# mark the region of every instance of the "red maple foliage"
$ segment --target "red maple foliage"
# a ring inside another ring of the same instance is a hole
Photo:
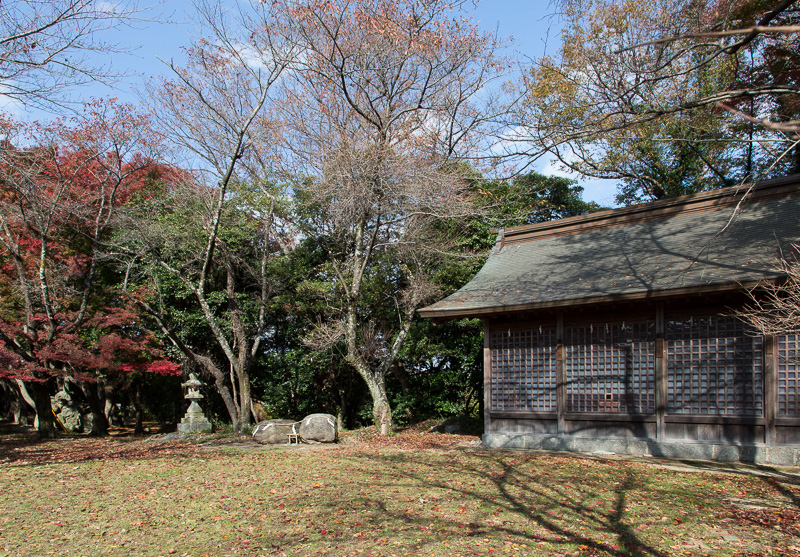
[[[6,139],[0,146],[0,271],[0,377],[42,382],[62,373],[84,381],[112,373],[138,371],[172,374],[178,373],[178,365],[169,361],[159,342],[130,303],[117,290],[118,277],[105,244],[111,234],[116,207],[129,201],[157,175],[168,176],[175,171],[155,161],[161,138],[152,132],[147,118],[128,105],[111,100],[89,102],[83,115],[68,120],[62,119],[49,124],[25,124],[0,116],[0,127]]]

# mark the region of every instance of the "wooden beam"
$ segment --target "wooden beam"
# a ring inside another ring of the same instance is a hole
[[[695,297],[701,300],[707,296],[717,294],[736,293],[757,286],[764,280],[780,280],[785,277],[771,277],[765,276],[764,279],[739,282],[730,282],[653,291],[649,290],[630,293],[601,295],[582,298],[575,298],[501,306],[490,306],[466,309],[437,309],[432,306],[418,310],[420,317],[440,320],[457,319],[468,317],[479,317],[500,316],[511,313],[532,312],[543,310],[558,310],[569,309],[573,311],[599,304],[612,303],[652,301],[658,302],[670,299],[678,299],[683,300],[688,297]]]
[[[764,394],[763,392],[764,407],[763,409],[766,422],[764,443],[768,446],[774,445],[776,440],[777,391],[777,344],[775,335],[769,335],[764,338],[764,359],[763,382]]]
[[[565,417],[566,411],[566,383],[565,360],[564,335],[564,316],[563,312],[558,312],[557,317],[556,335],[557,339],[556,368],[556,386],[557,418],[558,422],[557,429],[559,435],[564,435],[566,431],[566,421]]]
[[[729,425],[766,425],[766,419],[760,416],[732,416],[728,415],[722,416],[687,414],[675,414],[666,416],[665,421],[669,423],[696,424]]]
[[[593,412],[579,413],[575,412],[565,414],[565,419],[569,421],[613,422],[648,423],[656,422],[656,417],[653,415],[604,412]]]
[[[553,412],[543,412],[521,411],[504,411],[500,412],[492,412],[490,417],[497,419],[512,419],[533,420],[552,421],[557,420],[557,413]]]
[[[484,432],[488,434],[491,430],[491,413],[492,409],[491,400],[491,375],[492,371],[491,366],[490,331],[489,320],[483,320],[484,328],[483,358],[484,374]]]
[[[659,303],[656,307],[655,325],[656,329],[655,352],[655,391],[656,413],[656,439],[660,441],[664,441],[666,437],[666,432],[665,419],[667,407],[668,390],[667,375],[667,364],[665,340],[665,326],[664,303]]]

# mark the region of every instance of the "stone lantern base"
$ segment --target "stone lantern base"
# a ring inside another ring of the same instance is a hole
[[[178,432],[183,434],[200,433],[207,433],[212,431],[212,424],[207,420],[198,404],[194,400],[187,411],[185,416],[178,425]]]

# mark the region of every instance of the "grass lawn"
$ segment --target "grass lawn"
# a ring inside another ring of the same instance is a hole
[[[437,440],[459,438],[415,431],[382,440],[351,434],[342,445],[268,448],[255,445],[157,443],[126,439],[64,439],[41,443],[26,443],[6,437],[0,441],[0,555],[187,555],[195,557],[217,555],[584,555],[588,556],[753,555],[800,555],[800,488],[797,474],[760,475],[678,470],[641,462],[562,455],[485,451],[473,445],[468,448],[443,445]]]

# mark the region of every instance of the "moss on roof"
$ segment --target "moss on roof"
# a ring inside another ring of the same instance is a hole
[[[776,267],[779,255],[800,239],[800,194],[800,181],[795,181],[787,194],[786,180],[781,180],[782,192],[779,197],[763,194],[771,186],[760,187],[761,197],[737,206],[741,193],[726,190],[670,200],[671,212],[664,212],[664,202],[637,207],[633,219],[629,208],[609,211],[594,219],[594,225],[581,227],[581,216],[566,226],[562,220],[531,227],[532,237],[515,242],[511,237],[503,237],[484,266],[468,284],[447,298],[419,311],[424,317],[455,317],[518,310],[591,303],[606,300],[675,295],[689,291],[723,287],[738,288],[743,284],[779,276]],[[716,206],[708,205],[708,199],[726,200]],[[516,235],[525,234],[527,229],[513,229]],[[619,215],[628,215],[627,220],[620,221]],[[701,210],[696,209],[700,203],[707,203]],[[683,212],[674,212],[677,205]]]

